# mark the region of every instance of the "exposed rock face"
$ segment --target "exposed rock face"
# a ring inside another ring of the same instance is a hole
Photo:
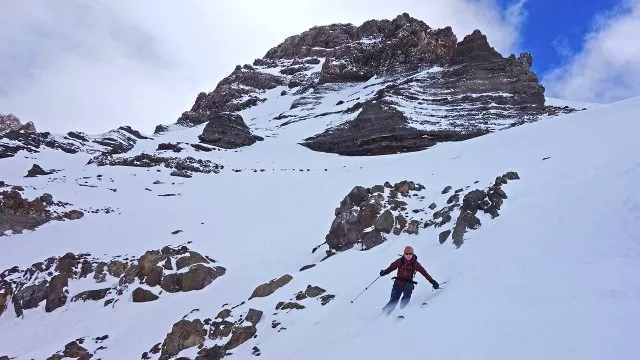
[[[513,95],[509,100],[512,105],[521,105],[531,111],[542,111],[545,102],[544,93],[544,87],[538,83],[537,76],[530,71],[533,59],[530,53],[521,53],[517,60],[514,55],[504,58],[490,46],[485,35],[476,29],[472,34],[468,35],[457,45],[455,53],[450,64],[456,66],[444,76],[447,85],[451,85],[455,93],[463,94],[474,93],[505,92]]]
[[[8,229],[14,233],[21,233],[25,230],[32,230],[52,220],[60,220],[64,217],[57,215],[49,210],[48,206],[53,205],[53,200],[50,194],[45,194],[32,200],[24,199],[19,191],[15,190],[5,191],[0,191],[0,238]]]
[[[239,66],[210,93],[200,93],[191,110],[184,113],[177,122],[189,126],[208,122],[209,114],[236,113],[278,96],[292,96],[290,109],[271,118],[266,130],[277,132],[278,128],[320,117],[331,116],[334,127],[304,140],[301,144],[312,150],[347,155],[374,155],[423,150],[440,141],[460,141],[501,129],[537,120],[541,116],[575,111],[575,109],[544,106],[544,89],[531,69],[533,58],[529,53],[504,57],[490,46],[485,36],[478,29],[460,40],[449,27],[434,29],[405,13],[391,20],[369,20],[358,26],[350,24],[335,24],[314,27],[300,34],[289,37],[250,65]],[[340,99],[336,104],[334,97],[329,105],[324,97],[358,83],[371,80],[375,76],[375,81],[365,87],[376,89],[358,92],[351,98]],[[335,111],[320,113],[317,109],[335,106]],[[243,130],[243,137],[251,140],[250,132]]]
[[[236,112],[258,104],[265,100],[257,94],[262,90],[267,90],[272,89],[285,83],[285,78],[283,77],[261,72],[248,67],[243,68],[238,66],[231,74],[220,82],[214,91],[208,94],[202,92],[198,95],[196,100],[190,111],[183,113],[177,123],[190,123],[194,124],[207,122],[200,120],[199,122],[192,120],[203,115],[207,115],[211,112]]]
[[[464,234],[469,230],[476,230],[481,226],[480,213],[489,214],[492,219],[499,216],[498,212],[507,196],[502,186],[512,179],[519,179],[517,172],[510,171],[500,176],[485,190],[478,189],[468,190],[470,186],[458,188],[439,209],[436,203],[418,194],[425,188],[422,184],[404,180],[394,184],[387,182],[383,185],[376,185],[370,188],[355,186],[335,210],[335,217],[325,238],[325,242],[312,250],[314,253],[322,244],[327,246],[327,255],[323,260],[340,252],[356,247],[360,250],[368,250],[388,240],[381,235],[386,234],[400,235],[404,234],[415,235],[420,233],[420,228],[446,227],[438,233],[438,243],[443,244],[451,237],[455,246],[460,247],[464,242]],[[444,195],[452,191],[453,186],[446,186],[438,195]]]
[[[362,250],[369,250],[385,241],[382,233],[388,234],[395,231],[396,235],[400,234],[404,229],[404,232],[416,234],[422,222],[417,220],[410,219],[411,226],[407,228],[408,220],[398,213],[406,210],[407,203],[397,198],[399,193],[401,197],[410,197],[425,188],[420,184],[405,180],[393,185],[376,185],[370,188],[355,186],[340,203],[339,207],[335,211],[335,217],[331,225],[329,232],[325,237],[325,241],[329,248],[328,255],[333,251],[340,252],[351,248],[360,243]]]
[[[257,141],[263,141],[262,137],[251,134],[250,130],[243,120],[241,116],[236,114],[211,114],[207,117],[208,122],[199,138],[204,143],[228,149],[233,149],[251,145]]]
[[[367,102],[355,119],[344,123],[334,128],[329,129],[318,135],[305,139],[301,145],[316,151],[334,153],[342,155],[380,155],[423,150],[435,144],[439,141],[451,141],[462,140],[481,135],[484,133],[461,134],[454,132],[418,130],[410,126],[407,119],[402,112],[390,106],[386,106],[379,102]]]
[[[378,75],[415,70],[425,65],[445,65],[453,54],[457,40],[450,27],[442,29],[432,29],[424,22],[411,18],[406,12],[392,20],[370,20],[357,27],[350,24],[335,24],[327,26],[317,26],[299,35],[289,37],[282,44],[268,51],[264,58],[269,60],[320,57],[325,58],[319,83],[351,81],[366,81],[374,75]]]
[[[67,304],[69,297],[71,303],[79,301],[97,301],[109,297],[105,302],[105,306],[116,303],[122,295],[130,293],[134,302],[145,302],[157,300],[162,293],[159,289],[152,291],[136,286],[135,290],[129,292],[129,286],[133,284],[145,284],[151,287],[159,286],[166,292],[184,292],[198,290],[210,285],[217,277],[224,275],[226,269],[222,267],[211,267],[198,263],[189,266],[187,271],[177,272],[157,265],[164,262],[177,262],[184,258],[191,259],[203,257],[199,254],[190,250],[185,246],[177,248],[165,247],[160,250],[148,251],[137,259],[123,260],[113,259],[109,261],[96,258],[91,258],[89,254],[78,254],[68,253],[58,258],[51,257],[26,269],[15,267],[1,271],[0,277],[0,314],[4,311],[9,302],[13,304],[16,316],[21,317],[26,310],[37,308],[45,300],[45,312],[51,312]],[[82,278],[94,278],[97,288],[73,294],[69,294],[69,283]]]
[[[21,130],[10,130],[4,133],[0,132],[0,159],[13,156],[20,151],[25,151],[31,153],[38,153],[40,148],[43,147],[60,150],[66,153],[73,154],[80,152],[85,152],[91,154],[120,154],[125,153],[132,149],[139,140],[150,139],[129,126],[121,126],[119,128],[97,136],[93,136],[78,132],[70,132],[65,135],[53,135],[48,132],[32,132]]]
[[[204,343],[207,333],[202,322],[197,319],[192,321],[185,320],[181,320],[174,324],[172,330],[167,336],[163,343],[160,358],[162,360],[166,360],[176,355],[181,351]]]
[[[12,114],[5,114],[7,115],[0,114],[0,134],[7,131],[13,130],[29,132],[36,132],[36,129],[34,123],[30,121],[24,124],[22,124],[19,118]]]

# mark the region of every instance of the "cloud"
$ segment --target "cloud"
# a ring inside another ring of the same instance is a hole
[[[560,57],[562,59],[568,59],[574,56],[574,52],[569,41],[566,37],[562,36],[557,36],[552,43],[552,45],[556,52]]]
[[[624,3],[612,10],[600,15],[595,19],[593,27],[585,37],[582,49],[573,56],[568,59],[566,63],[544,75],[541,80],[547,89],[547,95],[564,99],[591,102],[611,102],[620,100],[640,94],[640,42],[633,38],[640,32],[640,0],[632,0]]]
[[[505,10],[494,0],[397,0],[393,2],[378,0],[320,0],[298,1],[288,0],[258,1],[236,0],[227,2],[189,0],[181,1],[127,2],[70,0],[66,1],[32,0],[29,7],[7,0],[0,0],[3,10],[0,17],[0,113],[15,113],[23,121],[34,121],[39,130],[60,133],[76,130],[92,133],[100,133],[121,125],[129,125],[149,134],[157,124],[175,122],[182,112],[190,108],[199,92],[213,90],[219,81],[231,72],[236,64],[250,63],[289,36],[302,32],[313,26],[334,23],[351,23],[358,25],[369,19],[391,19],[405,11],[435,28],[451,26],[460,40],[477,28],[487,35],[492,46],[507,56],[519,46],[519,29],[524,17],[523,0],[515,1]]]

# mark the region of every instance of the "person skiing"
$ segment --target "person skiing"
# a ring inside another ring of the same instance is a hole
[[[413,249],[411,246],[406,246],[402,256],[398,259],[391,263],[389,267],[380,271],[379,275],[384,276],[397,269],[397,276],[393,278],[394,282],[392,288],[390,300],[383,309],[384,312],[389,313],[395,308],[402,294],[402,299],[400,304],[400,308],[404,308],[409,302],[416,283],[413,279],[416,271],[420,272],[432,285],[434,289],[438,289],[439,285],[418,261]]]

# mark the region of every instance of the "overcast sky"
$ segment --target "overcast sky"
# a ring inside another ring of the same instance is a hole
[[[487,35],[492,46],[504,55],[529,50],[527,25],[546,21],[538,13],[533,19],[527,8],[527,0],[393,0],[325,0],[181,1],[150,0],[128,1],[31,0],[25,1],[0,0],[0,113],[14,113],[24,121],[34,121],[39,131],[61,133],[72,130],[100,133],[121,125],[130,125],[145,133],[152,133],[155,125],[175,122],[182,112],[190,108],[199,92],[209,91],[238,64],[251,63],[287,37],[304,31],[313,26],[340,22],[358,25],[369,19],[391,19],[404,11],[436,28],[451,26],[460,40],[477,28]],[[575,100],[594,101],[614,101],[640,93],[640,42],[627,40],[640,27],[639,0],[628,0],[625,6],[612,7],[591,20],[577,51],[555,44],[560,61],[555,68],[538,75],[547,89],[547,94]]]

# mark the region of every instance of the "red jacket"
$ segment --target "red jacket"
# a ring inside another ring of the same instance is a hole
[[[413,281],[415,271],[419,272],[432,284],[434,280],[421,264],[417,260],[417,256],[414,254],[410,260],[406,260],[403,256],[392,263],[390,265],[387,269],[383,270],[385,275],[391,273],[393,270],[398,269],[397,275],[394,284],[400,285],[407,281]]]

